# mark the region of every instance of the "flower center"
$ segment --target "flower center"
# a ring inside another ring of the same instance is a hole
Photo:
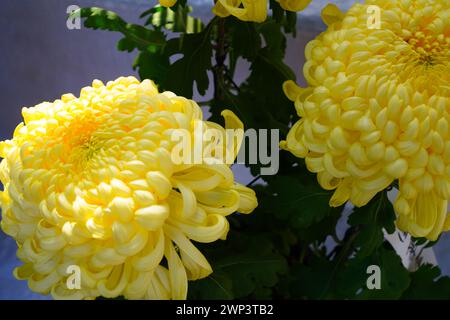
[[[449,39],[442,34],[430,34],[426,31],[418,31],[403,39],[409,46],[411,50],[402,60],[407,63],[402,68],[401,73],[405,79],[409,79],[415,84],[416,88],[422,91],[426,90],[430,93],[439,93],[444,96],[449,89],[448,84],[450,80],[450,46]]]
[[[95,156],[100,149],[99,143],[93,137],[85,142],[76,147],[72,149],[72,152],[70,158],[70,162],[74,165],[74,169],[77,171],[85,169],[90,160]]]
[[[405,40],[419,56],[419,61],[425,65],[432,66],[438,64],[444,64],[448,60],[449,54],[449,45],[446,40],[443,34],[438,35],[437,37],[434,35],[427,35],[421,31],[417,31],[408,39]]]
[[[98,124],[93,117],[82,117],[85,119],[75,119],[67,126],[62,138],[62,142],[68,153],[68,163],[72,164],[75,170],[78,171],[84,169],[89,162],[100,149],[99,139],[94,136],[95,131],[98,129]]]

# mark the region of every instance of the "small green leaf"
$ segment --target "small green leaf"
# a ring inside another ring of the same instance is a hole
[[[283,22],[284,10],[285,9],[282,9],[279,3],[280,2],[278,2],[274,0],[269,1],[271,11],[272,9],[272,14],[275,21],[280,24]]]
[[[389,234],[395,231],[394,221],[396,216],[392,205],[387,197],[386,191],[378,193],[365,207],[355,208],[349,218],[348,223],[352,226],[357,226],[361,229],[357,238],[355,241],[355,245],[359,248],[358,256],[362,258],[369,255],[384,242],[383,227]]]

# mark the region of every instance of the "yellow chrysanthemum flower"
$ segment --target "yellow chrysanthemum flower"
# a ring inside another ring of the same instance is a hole
[[[262,22],[266,20],[267,16],[268,4],[268,0],[217,0],[212,10],[214,14],[220,17],[226,17],[232,15],[243,21]],[[284,10],[296,12],[306,8],[312,0],[276,0]],[[167,7],[172,7],[178,0],[159,0],[160,5]]]
[[[282,147],[305,159],[308,170],[317,173],[319,184],[326,189],[336,189],[330,202],[330,206],[338,206],[350,199],[356,206],[363,206],[379,192],[398,179],[399,191],[394,205],[398,215],[397,224],[400,229],[410,232],[414,236],[435,240],[440,233],[450,228],[450,220],[447,210],[450,182],[450,8],[448,0],[375,0],[360,4],[354,4],[346,14],[341,13],[336,6],[328,5],[321,16],[329,28],[306,46],[306,61],[303,71],[309,86],[305,88],[298,87],[292,82],[284,83],[285,94],[293,101],[300,119],[291,129]],[[381,21],[379,30],[373,28],[371,13],[375,9],[371,5],[379,6]]]
[[[231,15],[234,16],[240,20],[244,21],[263,22],[267,17],[268,0],[217,0],[212,10],[215,15],[223,18]],[[296,12],[305,9],[312,0],[276,0],[284,10]],[[159,3],[164,7],[171,7],[177,3],[177,0],[159,0]]]
[[[220,17],[225,17],[232,15],[243,21],[264,22],[267,16],[268,2],[267,0],[218,0],[213,9],[213,13]],[[302,11],[312,0],[277,0],[282,8],[289,11]]]
[[[220,17],[226,17],[232,15],[243,21],[263,22],[267,16],[267,0],[218,0],[213,8],[213,13]]]
[[[133,77],[122,77],[105,85],[96,79],[92,86],[83,88],[79,98],[68,93],[52,103],[47,102],[23,110],[24,123],[18,126],[12,139],[0,143],[0,180],[5,188],[0,197],[3,230],[17,241],[19,258],[25,263],[13,272],[18,279],[27,279],[31,290],[58,298],[124,297],[130,299],[185,299],[187,292],[187,280],[203,278],[212,272],[209,263],[191,241],[209,243],[226,237],[229,227],[226,216],[234,212],[249,213],[257,206],[255,194],[251,189],[235,183],[232,171],[227,164],[174,164],[171,160],[171,132],[177,128],[191,132],[198,121],[217,130],[226,130],[219,125],[202,120],[202,111],[196,103],[168,92],[159,93],[155,85],[147,79],[141,83]],[[81,271],[81,289],[70,290],[66,287],[68,266],[78,266]],[[232,112],[224,111],[226,127],[242,128],[242,124]]]

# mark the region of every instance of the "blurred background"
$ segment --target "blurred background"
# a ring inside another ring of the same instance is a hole
[[[97,6],[115,11],[128,22],[141,23],[139,16],[144,10],[155,4],[156,0],[20,0],[0,0],[0,140],[9,139],[18,123],[22,122],[21,107],[30,107],[44,101],[52,101],[69,92],[78,95],[81,88],[91,84],[93,79],[99,79],[105,82],[124,75],[137,75],[132,68],[135,52],[129,53],[116,51],[116,43],[121,38],[119,34],[99,30],[95,31],[83,28],[79,30],[69,30],[66,26],[67,8],[72,4],[80,7]],[[298,82],[305,84],[300,71],[304,62],[304,46],[324,29],[325,25],[320,21],[320,10],[329,2],[335,3],[342,9],[347,9],[356,0],[313,0],[310,6],[299,14],[298,31],[296,38],[289,38],[286,62],[296,73]],[[0,299],[50,299],[47,297],[32,293],[28,288],[25,281],[16,281],[12,275],[12,270],[20,264],[16,257],[16,243],[0,231]],[[450,234],[444,234],[434,249],[439,265],[445,274],[450,275]],[[194,8],[193,15],[207,21],[212,17],[211,10],[213,0],[188,0]],[[234,170],[238,181],[246,183],[253,179],[246,169],[238,166]],[[241,63],[237,73],[238,82],[244,79],[247,71],[245,64]]]

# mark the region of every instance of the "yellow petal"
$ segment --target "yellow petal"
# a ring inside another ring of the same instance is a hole
[[[171,7],[178,1],[176,0],[159,0],[160,5],[166,7]]]
[[[282,8],[289,11],[293,11],[295,12],[300,11],[306,8],[312,0],[277,0]]]
[[[128,282],[130,275],[131,269],[129,264],[124,264],[126,265],[121,265],[114,267],[112,271],[107,280],[100,280],[98,283],[97,288],[101,296],[108,298],[113,298],[119,296],[120,294],[125,288]]]
[[[176,228],[169,225],[165,225],[164,230],[171,240],[172,239],[179,248],[183,263],[188,271],[188,275],[190,280],[195,280],[203,278],[207,276],[212,272],[212,268],[206,259],[203,255],[186,237],[181,231]]]
[[[171,290],[170,286],[169,273],[167,269],[161,266],[157,266],[154,273],[147,290],[146,298],[153,300],[166,300],[171,298]]]
[[[219,239],[225,239],[229,229],[229,223],[223,215],[217,214],[209,214],[207,218],[206,225],[202,226],[196,226],[185,223],[175,220],[171,220],[172,224],[177,227],[181,230],[191,239],[195,241],[205,243],[209,243],[215,241]]]
[[[265,0],[218,0],[215,5],[213,9],[213,13],[221,17],[225,17],[231,14],[232,15],[243,21],[263,22],[267,16],[267,1]],[[242,4],[242,7],[239,6]]]
[[[291,80],[288,80],[283,83],[283,90],[288,99],[292,101],[296,101],[297,98],[305,89],[298,86],[295,82]]]
[[[172,299],[177,300],[185,300],[187,296],[187,278],[186,271],[184,267],[180,258],[175,250],[171,240],[166,239],[165,250],[165,256],[167,260],[169,273],[169,278],[171,289],[171,293]]]
[[[165,220],[169,215],[169,208],[167,204],[160,205],[154,205],[140,209],[135,212],[135,218],[138,223],[145,229],[153,231],[159,229],[163,224]]]
[[[245,214],[251,213],[258,205],[258,201],[256,195],[256,193],[251,189],[247,187],[240,184],[235,184],[232,190],[236,190],[239,194],[240,198],[238,212]]]
[[[344,15],[340,9],[334,4],[330,3],[325,6],[322,11],[321,14],[322,19],[324,23],[328,26],[332,25],[334,23],[339,22],[343,19]]]
[[[163,257],[164,253],[164,234],[161,229],[156,232],[150,236],[152,239],[148,241],[146,246],[141,253],[137,256],[133,258],[132,263],[134,268],[138,271],[149,271],[155,269],[160,262]]]

